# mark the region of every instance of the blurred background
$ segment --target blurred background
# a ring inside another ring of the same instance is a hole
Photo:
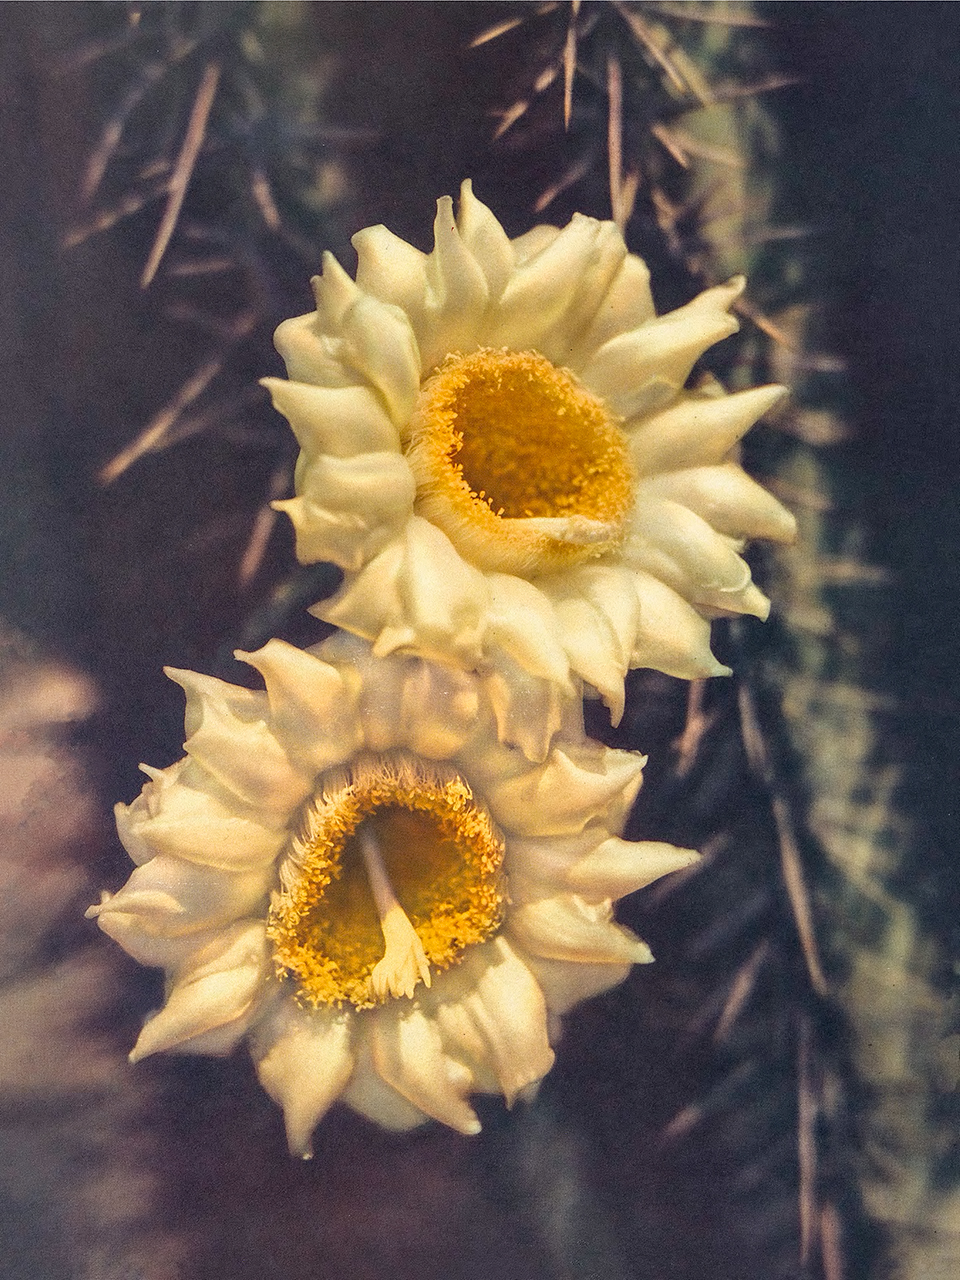
[[[92,3],[0,6],[0,374],[4,391],[0,435],[0,1277],[83,1280],[443,1277],[447,1280],[770,1280],[955,1276],[960,1259],[957,799],[960,560],[960,251],[960,11],[953,3],[445,2],[426,0]],[[744,463],[799,515],[800,545],[755,560],[775,607],[771,622],[720,628],[718,646],[737,676],[697,687],[638,671],[617,732],[591,707],[593,733],[651,756],[630,832],[703,848],[705,867],[626,900],[620,915],[650,941],[659,962],[568,1016],[555,1067],[534,1104],[514,1113],[483,1103],[484,1134],[470,1141],[434,1126],[396,1138],[339,1109],[323,1121],[310,1166],[288,1159],[278,1116],[244,1058],[125,1061],[141,1020],[162,998],[157,975],[137,968],[81,917],[86,904],[128,876],[110,808],[140,790],[139,760],[165,766],[181,753],[183,695],[161,676],[164,663],[244,681],[230,654],[276,635],[310,644],[324,632],[303,610],[336,584],[330,568],[296,569],[290,531],[267,504],[289,492],[295,446],[256,380],[282,371],[270,337],[279,320],[312,308],[308,280],[328,247],[352,270],[351,234],[378,221],[426,250],[436,201],[468,178],[512,234],[580,212],[619,220],[632,250],[648,259],[661,311],[742,269],[750,276],[740,334],[712,352],[705,366],[732,387],[769,379],[790,384],[791,402],[747,442]]]

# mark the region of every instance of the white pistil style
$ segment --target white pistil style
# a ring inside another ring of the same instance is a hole
[[[398,900],[386,870],[375,835],[365,824],[357,833],[372,894],[379,918],[386,951],[369,978],[372,994],[381,1001],[389,997],[412,996],[419,979],[429,988],[431,984],[430,968],[420,938]]]

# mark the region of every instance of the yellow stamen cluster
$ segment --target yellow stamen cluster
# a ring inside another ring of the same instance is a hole
[[[482,349],[467,355],[451,355],[422,388],[406,455],[418,483],[418,511],[445,531],[463,553],[483,568],[508,572],[551,571],[602,553],[618,544],[633,495],[634,475],[624,434],[605,405],[582,386],[572,373],[556,366],[536,352]],[[529,521],[548,521],[554,525],[531,525]]]
[[[349,1004],[362,1009],[378,1002],[370,978],[384,952],[384,937],[364,863],[361,828],[374,839],[394,892],[419,937],[430,966],[441,970],[456,962],[466,947],[484,941],[498,928],[504,907],[503,842],[485,808],[474,799],[469,785],[453,768],[400,754],[358,756],[346,767],[322,775],[318,791],[305,809],[300,832],[291,843],[281,867],[280,884],[269,913],[268,928],[278,974],[294,979],[299,1000],[312,1006]]]

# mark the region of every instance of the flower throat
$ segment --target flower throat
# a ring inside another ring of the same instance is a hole
[[[438,523],[458,545],[467,539],[473,559],[487,568],[511,570],[516,552],[532,537],[555,563],[538,567],[559,567],[605,551],[618,540],[633,497],[634,474],[624,433],[607,407],[568,371],[554,365],[537,352],[481,349],[468,355],[452,355],[424,385],[414,418],[407,456],[418,482],[418,499],[422,513]],[[535,522],[525,530],[520,522]]]
[[[410,996],[419,982],[430,985],[432,970],[443,970],[456,962],[467,947],[486,940],[499,926],[505,899],[502,873],[503,843],[485,808],[474,800],[468,784],[452,769],[397,753],[388,756],[368,755],[353,761],[349,769],[328,771],[305,811],[300,834],[292,842],[280,871],[280,887],[269,914],[268,929],[278,973],[294,980],[300,1001],[313,1006],[349,1004],[362,1009],[396,996]]]

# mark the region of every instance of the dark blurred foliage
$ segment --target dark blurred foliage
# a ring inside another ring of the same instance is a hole
[[[269,337],[277,320],[311,308],[308,277],[329,247],[351,268],[350,233],[378,221],[427,249],[434,200],[469,177],[512,234],[578,210],[609,217],[610,53],[620,60],[622,179],[642,168],[627,238],[652,262],[660,306],[676,305],[722,267],[681,163],[683,96],[612,4],[577,7],[579,73],[569,132],[562,127],[571,6],[503,3],[71,4],[3,5],[0,350],[7,410],[0,439],[1,616],[44,655],[93,677],[101,702],[82,739],[100,812],[137,791],[136,760],[165,764],[180,751],[182,698],[160,675],[164,663],[243,679],[229,652],[279,633],[303,643],[323,634],[301,609],[333,585],[325,571],[294,572],[291,534],[263,506],[282,489],[293,457],[288,430],[254,389],[257,377],[281,371]],[[509,1115],[491,1101],[475,1143],[433,1127],[397,1139],[340,1110],[323,1121],[312,1166],[288,1160],[277,1116],[245,1061],[165,1060],[127,1069],[118,1056],[159,994],[155,976],[118,961],[88,1024],[38,1017],[39,1055],[105,1036],[116,1064],[86,1085],[58,1077],[34,1115],[12,1085],[0,1098],[45,1137],[6,1176],[2,1276],[75,1277],[448,1277],[452,1280],[819,1277],[895,1274],[890,1236],[923,1242],[917,1218],[896,1222],[861,1185],[898,1179],[913,1152],[923,1181],[927,1129],[903,1140],[878,1173],[866,1133],[884,1073],[870,1072],[850,974],[884,961],[870,901],[816,842],[804,818],[818,798],[776,704],[809,648],[785,605],[781,622],[722,636],[740,680],[698,691],[643,672],[632,677],[628,716],[615,735],[591,709],[593,731],[652,757],[631,834],[698,845],[708,853],[706,873],[673,880],[624,904],[623,917],[649,939],[660,962],[569,1017],[558,1062],[535,1106]],[[764,5],[771,26],[715,36],[708,23],[633,10],[671,24],[729,85],[786,82],[761,98],[780,135],[764,177],[778,215],[813,230],[793,251],[754,245],[758,301],[817,302],[819,346],[845,358],[847,373],[805,369],[809,401],[851,430],[827,449],[830,495],[857,527],[856,553],[881,584],[827,582],[824,596],[862,645],[830,649],[823,678],[854,676],[895,712],[878,718],[872,755],[896,772],[896,817],[910,828],[885,871],[887,888],[934,950],[922,978],[946,992],[949,937],[960,915],[950,858],[956,825],[958,529],[957,243],[960,14],[952,4]],[[168,182],[212,65],[218,89],[175,231],[149,289],[139,283],[169,204]],[[98,847],[81,853],[93,886],[123,879],[126,861],[101,818]],[[743,341],[717,357],[721,372],[777,365],[761,332],[747,326]],[[763,430],[747,457],[761,475],[785,474],[795,437]],[[931,1131],[950,1125],[960,1070],[932,1104],[907,1100]],[[811,888],[815,926],[812,953],[788,881],[799,865]],[[96,192],[81,193],[123,104],[131,107]],[[149,1187],[110,1217],[110,1186],[149,1166]],[[501,37],[470,48],[477,35],[520,17]],[[126,451],[152,427],[154,445],[134,460]],[[510,107],[530,100],[495,142]],[[943,1142],[942,1187],[955,1185]],[[667,127],[673,152],[649,126]]]

